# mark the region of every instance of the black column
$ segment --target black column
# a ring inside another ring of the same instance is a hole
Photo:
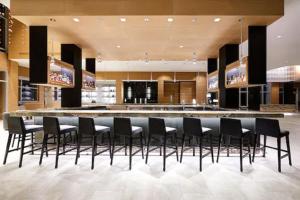
[[[266,84],[266,80],[267,60],[267,41],[266,26],[249,26],[248,29],[248,54],[249,52],[248,61],[248,83],[251,84]]]
[[[225,87],[225,74],[226,66],[238,60],[239,58],[239,45],[237,44],[225,44],[219,51],[219,92],[220,90],[219,99],[219,103],[220,107],[225,108],[238,108],[239,104],[239,92],[237,88],[227,89]]]
[[[95,74],[96,70],[96,59],[94,58],[86,58],[86,71],[90,72],[94,74]]]
[[[209,74],[216,71],[217,69],[217,58],[208,58],[207,63],[207,67],[208,65],[207,70],[208,74]]]
[[[62,44],[61,47],[61,60],[68,63],[73,65],[74,66],[75,74],[75,84],[74,88],[62,88],[61,97],[61,106],[64,107],[81,107],[81,99],[82,79],[82,49],[77,46],[73,44]]]
[[[47,82],[47,70],[48,60],[47,55],[48,51],[47,44],[48,43],[47,38],[47,26],[30,26],[29,29],[29,36],[30,40],[29,49],[29,66],[30,70],[29,71],[30,81],[31,83],[40,84],[46,84]]]

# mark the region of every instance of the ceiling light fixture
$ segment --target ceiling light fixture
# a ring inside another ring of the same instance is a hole
[[[184,46],[182,45],[180,45],[179,48],[184,48]]]
[[[117,45],[116,48],[121,48],[121,46],[119,45]]]
[[[56,20],[57,19],[53,18],[48,19],[51,21],[49,22],[56,22]]]
[[[221,21],[221,18],[217,17],[219,18],[216,18],[215,17],[214,22],[216,22],[216,23]]]
[[[194,24],[197,20],[197,18],[193,18],[192,21]]]
[[[282,35],[277,35],[277,38],[280,39],[282,38]]]
[[[80,21],[79,18],[73,18],[73,21],[78,23]]]
[[[145,22],[149,22],[151,20],[147,17],[145,17],[144,20]]]
[[[174,20],[174,19],[170,17],[166,20],[169,22],[173,22]]]
[[[196,53],[194,51],[193,53],[193,64],[196,65],[197,63]]]
[[[120,19],[121,22],[126,22],[126,18],[123,17],[121,18]]]

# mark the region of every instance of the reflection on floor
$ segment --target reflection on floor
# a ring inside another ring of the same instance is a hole
[[[290,137],[292,150],[293,167],[289,167],[287,158],[282,161],[282,173],[277,173],[277,155],[275,151],[268,149],[266,158],[257,157],[256,161],[251,167],[245,159],[244,173],[239,172],[239,159],[222,157],[219,164],[211,164],[210,158],[204,158],[203,173],[198,172],[199,161],[197,157],[185,156],[182,164],[177,163],[175,157],[167,158],[167,172],[162,172],[162,158],[157,156],[149,157],[149,164],[145,165],[140,156],[133,157],[133,170],[128,171],[128,157],[119,156],[115,158],[113,167],[109,165],[109,159],[106,155],[96,157],[94,170],[90,171],[91,156],[81,156],[78,166],[74,165],[75,155],[61,156],[58,169],[54,170],[54,156],[44,159],[44,166],[38,166],[38,155],[25,155],[22,169],[18,169],[18,152],[9,154],[7,165],[0,165],[0,199],[33,200],[80,199],[144,199],[170,199],[174,200],[181,199],[236,199],[240,200],[247,199],[263,200],[267,199],[280,200],[300,199],[300,116],[289,116],[281,120],[282,127],[291,131]],[[2,128],[2,122],[0,122],[0,160],[2,164],[7,135]],[[270,144],[275,144],[275,140],[269,139]]]

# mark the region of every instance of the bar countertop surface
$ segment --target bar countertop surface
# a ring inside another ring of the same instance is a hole
[[[14,112],[10,112],[10,116],[54,116],[61,117],[66,116],[66,117],[70,116],[101,117],[208,117],[206,118],[213,117],[222,117],[243,118],[253,118],[260,117],[279,118],[283,118],[284,114],[281,112],[270,112],[248,111],[233,110],[227,111],[190,111],[186,110],[182,111],[162,110],[50,110],[44,109],[46,110],[19,110]]]

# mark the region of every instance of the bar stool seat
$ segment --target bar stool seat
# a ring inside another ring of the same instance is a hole
[[[138,134],[142,132],[143,131],[142,127],[134,126],[132,126],[132,134]]]
[[[176,133],[176,128],[170,127],[166,127],[166,132],[169,133]]]
[[[60,129],[60,133],[62,133],[60,134],[73,131],[77,131],[77,127],[76,126],[68,125],[59,125]]]
[[[101,132],[101,133],[105,132],[109,132],[110,131],[110,127],[98,125],[95,125],[95,131],[97,132]]]
[[[25,127],[26,133],[30,133],[34,132],[41,131],[43,130],[43,126],[41,125],[25,125]]]
[[[245,134],[252,132],[249,130],[250,129],[242,128],[242,133]]]

